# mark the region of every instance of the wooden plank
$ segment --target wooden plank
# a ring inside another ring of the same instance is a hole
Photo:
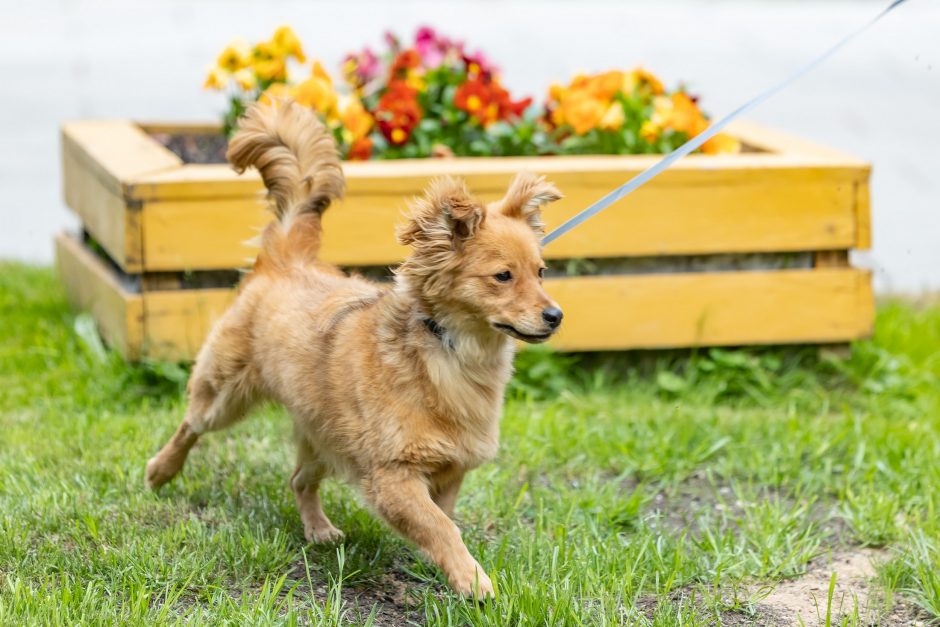
[[[870,186],[867,175],[864,180],[857,182],[855,187],[856,195],[856,239],[854,247],[859,250],[869,250],[872,245],[871,210],[870,201]]]
[[[177,169],[182,165],[181,159],[157,142],[134,123],[124,120],[86,120],[65,123],[62,127],[63,150],[68,151],[108,188],[111,192],[125,197],[125,185],[127,181],[149,174]]]
[[[729,345],[842,342],[871,335],[874,316],[874,305],[869,272],[852,269],[819,269],[767,272],[697,273],[563,278],[547,282],[547,289],[565,310],[565,322],[553,346],[561,350],[614,350]]]
[[[63,150],[63,187],[66,204],[80,217],[83,226],[108,253],[111,258],[127,273],[137,273],[143,270],[141,230],[138,211],[128,209],[127,202],[103,183],[101,179],[93,174],[86,162],[82,162],[71,150]]]
[[[202,289],[198,290],[163,291],[144,293],[144,353],[151,358],[168,361],[181,361],[194,359],[212,326],[222,315],[234,300],[237,292],[233,289]]]
[[[419,193],[430,179],[439,176],[459,176],[465,178],[474,192],[505,192],[507,180],[520,171],[527,170],[545,174],[563,189],[573,183],[596,188],[603,193],[634,176],[660,159],[658,155],[579,155],[575,156],[421,159],[409,159],[344,163],[343,167],[349,184],[349,194],[372,194],[376,192],[403,195]],[[821,171],[838,180],[849,182],[867,177],[867,166],[857,161],[790,154],[744,153],[735,155],[692,155],[678,162],[655,180],[670,180],[674,184],[707,186],[714,180],[722,181],[725,172],[746,172],[749,176],[802,177],[807,169]],[[131,198],[144,201],[207,199],[242,197],[260,192],[263,188],[259,177],[253,170],[239,176],[226,164],[188,164],[182,167],[139,177],[130,182],[127,189]]]
[[[667,173],[545,249],[547,258],[642,256],[754,252],[786,252],[852,248],[857,239],[854,172],[809,168],[770,171],[738,169],[716,171]],[[242,244],[257,233],[269,218],[261,209],[260,197],[256,194],[238,199],[145,202],[142,210],[143,250],[147,271],[238,268],[256,253]],[[382,190],[376,179],[350,179],[348,198],[325,214],[323,258],[341,265],[381,265],[399,262],[408,251],[395,243],[394,233],[409,198],[419,193],[428,180],[412,177],[408,192]],[[559,185],[567,197],[545,209],[545,220],[551,229],[598,198],[622,180],[620,174],[594,172],[579,176],[573,172],[559,173]],[[513,175],[507,173],[470,181],[482,200],[492,200],[501,197]],[[399,188],[404,177],[396,179],[387,173],[380,180]]]
[[[736,137],[749,148],[771,153],[795,155],[839,162],[861,168],[868,168],[869,164],[854,155],[792,135],[791,133],[768,127],[746,120],[736,120],[728,125],[727,132]]]
[[[869,272],[845,268],[760,272],[695,273],[557,278],[546,280],[546,288],[565,310],[565,323],[551,346],[564,351],[644,349],[730,345],[845,342],[870,335],[875,314]],[[185,360],[194,358],[212,325],[234,299],[235,290],[210,290],[157,291],[146,295],[146,355],[156,359]]]
[[[98,258],[75,239],[61,233],[55,238],[57,266],[69,300],[75,308],[90,312],[98,324],[99,329],[106,342],[117,350],[127,359],[135,360],[141,357],[140,350],[143,338],[143,304],[140,295],[131,293],[123,288],[113,272]]]

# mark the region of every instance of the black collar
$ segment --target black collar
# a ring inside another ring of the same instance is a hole
[[[422,321],[426,328],[435,336],[442,341],[444,340],[445,329],[442,327],[432,319],[428,318],[422,319]]]

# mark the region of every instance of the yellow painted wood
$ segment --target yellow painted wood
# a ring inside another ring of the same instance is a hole
[[[869,272],[849,268],[828,267],[808,270],[663,274],[557,278],[546,280],[546,289],[561,305],[566,313],[563,329],[551,345],[560,350],[610,350],[725,345],[844,342],[870,335],[875,312]],[[211,326],[218,320],[235,297],[235,289],[159,290],[137,295],[123,291],[111,270],[75,240],[61,235],[56,241],[59,266],[70,300],[78,307],[92,311],[106,339],[132,360],[144,356],[155,359],[186,360],[194,358]]]
[[[811,168],[774,173],[726,170],[704,177],[662,176],[545,249],[548,258],[640,256],[848,249],[857,242],[855,182],[842,179],[842,174]],[[256,253],[242,244],[255,235],[269,219],[257,195],[236,199],[145,202],[141,214],[147,270],[240,268]],[[394,241],[395,226],[400,223],[409,198],[419,193],[429,179],[415,179],[409,192],[382,192],[374,180],[350,179],[348,198],[325,213],[323,258],[342,265],[381,265],[399,262],[407,252]],[[622,176],[608,173],[606,179],[595,173],[593,178],[560,173],[558,184],[567,197],[545,209],[544,216],[550,230],[615,186]],[[483,200],[500,198],[512,176],[506,174],[492,177],[494,184],[471,185]],[[400,180],[387,175],[381,179],[398,188]]]
[[[178,169],[183,163],[177,156],[155,141],[136,124],[125,120],[86,120],[65,123],[62,127],[63,150],[69,152],[111,191],[125,197],[125,183],[138,177],[157,172]]]
[[[767,272],[696,273],[563,278],[548,282],[547,289],[565,310],[565,322],[553,346],[561,350],[601,350],[729,345],[842,342],[870,335],[874,316],[874,304],[868,272],[854,269],[817,269]]]
[[[201,289],[197,290],[175,290],[147,292],[143,296],[145,308],[144,328],[145,338],[144,353],[152,359],[171,361],[182,361],[194,359],[210,329],[234,300],[236,293],[234,289]]]
[[[127,273],[137,273],[143,271],[142,240],[138,211],[129,210],[126,201],[117,193],[108,188],[100,177],[94,176],[86,162],[82,162],[73,151],[67,150],[62,154],[63,180],[63,189],[66,203],[80,218],[83,226],[108,253],[111,258]]]
[[[871,248],[872,244],[871,214],[870,199],[870,185],[866,176],[865,180],[861,181],[856,184],[856,239],[854,247],[860,250],[867,250]]]
[[[73,238],[60,233],[55,240],[58,271],[65,287],[68,299],[76,309],[90,312],[97,322],[100,332],[109,345],[115,348],[127,359],[135,360],[140,358],[143,341],[143,302],[140,295],[129,293],[122,288],[111,269]]]

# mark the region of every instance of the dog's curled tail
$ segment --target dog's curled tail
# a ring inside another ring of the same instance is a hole
[[[335,142],[330,132],[311,109],[290,101],[274,101],[269,103],[253,103],[240,120],[238,130],[230,141],[226,156],[237,172],[241,173],[253,165],[258,170],[268,191],[270,207],[281,225],[279,241],[302,239],[289,248],[303,247],[305,252],[314,256],[319,248],[320,232],[320,216],[334,200],[342,197],[345,183]],[[263,249],[267,251],[275,244],[270,239],[272,229],[268,228],[263,238]]]

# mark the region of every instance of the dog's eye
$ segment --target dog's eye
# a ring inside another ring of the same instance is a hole
[[[500,282],[507,282],[512,279],[512,275],[510,271],[504,271],[494,275],[495,279]]]

